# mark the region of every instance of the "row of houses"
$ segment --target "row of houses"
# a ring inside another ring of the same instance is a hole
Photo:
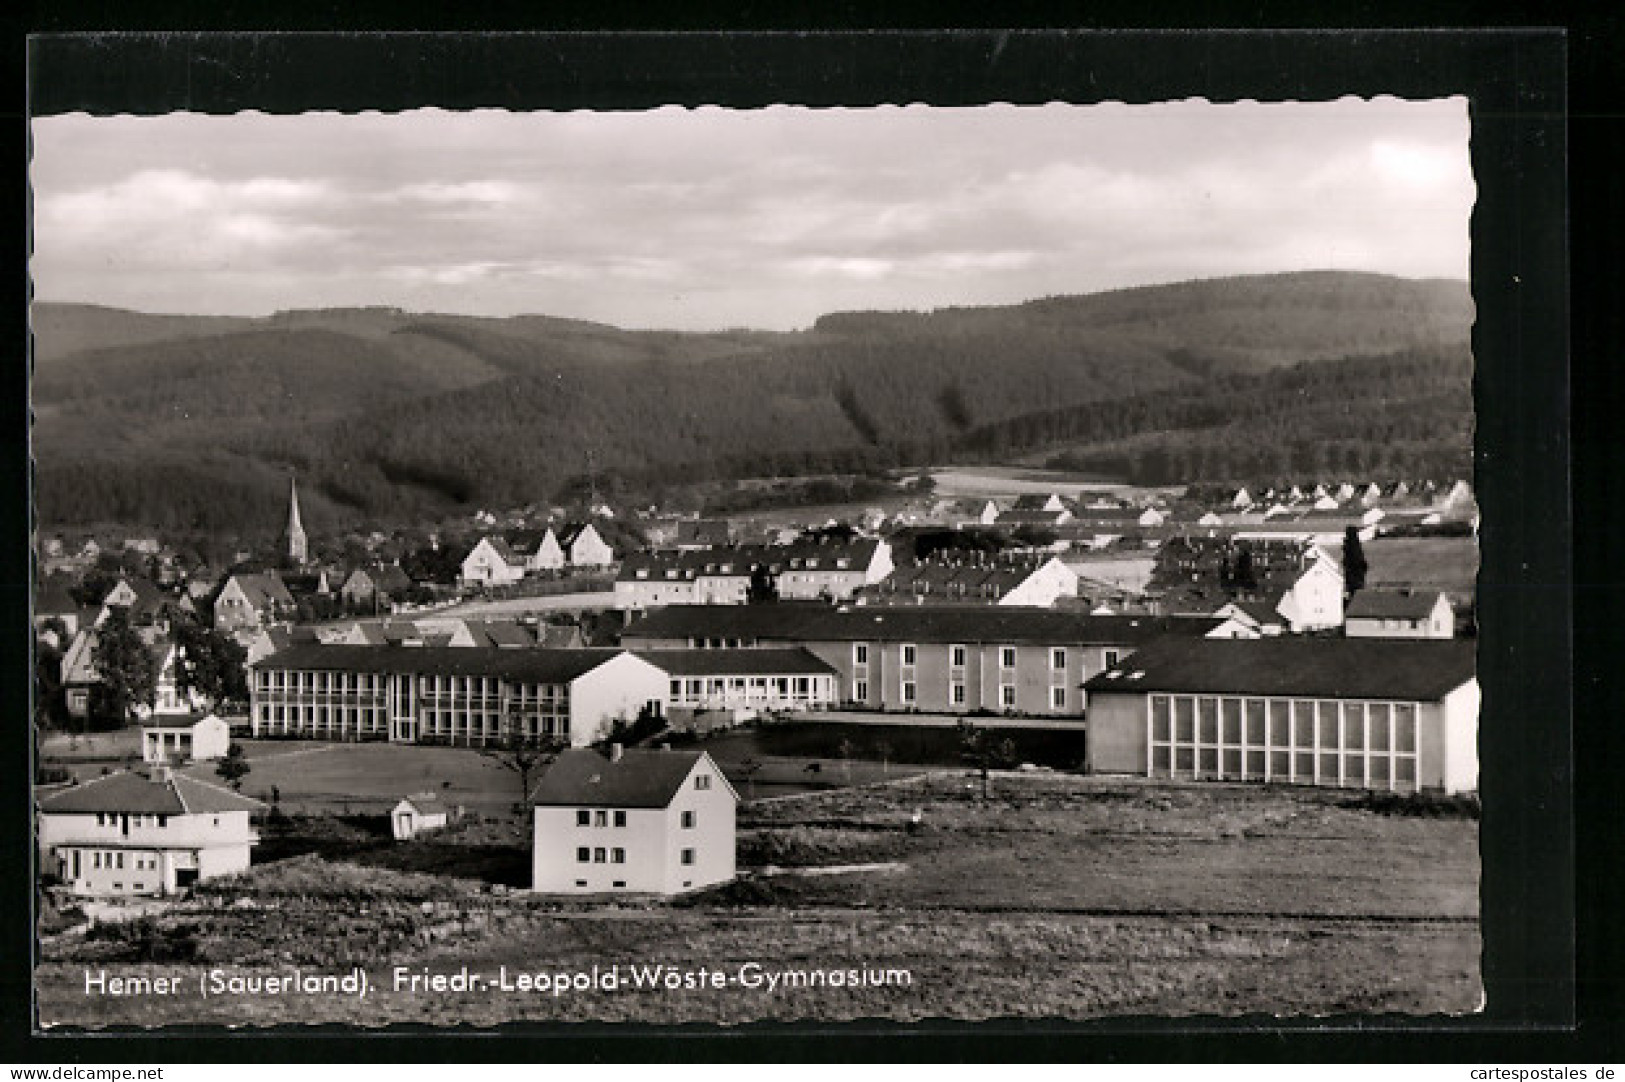
[[[528,540],[517,534],[512,536],[486,535],[476,543],[462,562],[459,580],[463,586],[504,586],[519,582],[529,575],[561,571],[568,567],[601,569],[613,566],[617,556],[591,523],[571,523],[556,531],[549,525],[538,539]]]
[[[767,576],[780,599],[850,599],[861,589],[884,581],[895,569],[890,543],[876,538],[841,539],[826,536],[801,539],[789,544],[691,547],[674,551],[642,553],[624,560],[614,586],[614,604],[617,609],[637,611],[677,604],[739,605],[750,599],[753,576]]]

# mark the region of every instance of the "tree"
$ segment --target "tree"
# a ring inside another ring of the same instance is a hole
[[[747,757],[738,763],[735,769],[737,773],[744,777],[749,787],[750,799],[755,799],[755,775],[763,768],[763,763],[753,757]]]
[[[1257,581],[1256,572],[1250,548],[1242,546],[1237,556],[1233,571],[1233,583],[1235,588],[1241,590],[1252,590],[1257,588]]]
[[[251,768],[242,745],[234,741],[229,745],[226,756],[216,765],[216,774],[229,784],[235,790],[240,790],[243,779],[250,773]]]
[[[777,578],[765,564],[758,564],[752,568],[747,595],[748,603],[765,603],[778,601],[779,597]]]
[[[889,776],[889,761],[894,753],[894,747],[887,740],[877,740],[873,746],[873,751],[881,760],[882,764],[883,778]]]
[[[1368,564],[1362,546],[1358,528],[1351,526],[1346,528],[1343,551],[1343,565],[1345,589],[1345,596],[1351,596],[1364,587],[1368,571]]]
[[[992,769],[1006,769],[1015,764],[1017,755],[1014,743],[1008,738],[997,740],[990,731],[978,727],[968,720],[960,720],[959,727],[962,758],[979,771],[982,783],[982,800],[990,797],[990,777]]]
[[[171,627],[179,652],[176,668],[177,688],[183,693],[194,691],[214,705],[226,702],[246,702],[249,696],[247,681],[247,652],[245,647],[223,631],[201,625],[193,620],[178,620]]]
[[[98,713],[127,725],[134,719],[136,707],[155,705],[159,672],[157,659],[128,621],[127,611],[114,607],[99,630],[96,644],[92,650],[91,660],[98,677],[95,693]]]
[[[539,732],[528,731],[521,715],[511,714],[504,719],[496,741],[479,746],[479,753],[520,776],[523,803],[528,806],[533,777],[538,769],[552,762],[568,744],[567,739]]]

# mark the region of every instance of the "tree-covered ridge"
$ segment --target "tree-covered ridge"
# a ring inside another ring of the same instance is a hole
[[[807,333],[635,331],[539,316],[504,319],[409,314],[390,309],[284,313],[231,332],[192,333],[182,317],[132,317],[140,342],[58,356],[36,369],[34,442],[42,522],[142,522],[169,528],[275,530],[288,467],[298,469],[311,523],[432,517],[467,507],[555,501],[591,474],[600,485],[655,486],[704,479],[865,471],[904,465],[1059,455],[1141,481],[1187,481],[1352,468],[1359,472],[1462,457],[1470,444],[1470,300],[1463,282],[1412,282],[1369,275],[1307,274],[1197,282],[995,308],[829,316]],[[80,341],[105,341],[117,319],[98,308]]]

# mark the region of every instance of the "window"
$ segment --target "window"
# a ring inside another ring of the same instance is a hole
[[[590,849],[587,847],[578,847],[576,853],[578,862],[586,863],[590,861]]]
[[[853,698],[858,701],[865,701],[869,698],[868,689],[868,683],[864,680],[858,680],[854,682]]]
[[[962,645],[954,645],[950,647],[950,665],[954,668],[963,668],[966,663],[966,647]]]
[[[589,826],[591,821],[591,815],[589,810],[577,810],[576,817],[576,822],[577,826]]]
[[[966,701],[966,694],[965,685],[961,682],[954,682],[951,686],[950,690],[951,694],[951,700],[954,705],[963,705]]]
[[[605,863],[607,859],[607,850],[602,847],[593,848],[593,863]]]
[[[905,681],[902,685],[902,697],[904,702],[911,703],[916,702],[916,684],[912,681]]]
[[[696,775],[695,782],[695,788],[698,790],[709,790],[711,787],[711,778],[709,774]]]
[[[1066,705],[1066,687],[1053,687],[1051,690],[1052,708],[1057,709],[1064,709]]]
[[[584,879],[578,879],[574,881],[576,887],[584,888],[588,886],[588,881]]]
[[[865,643],[858,643],[854,645],[854,663],[858,665],[866,665],[868,662],[868,645]]]
[[[615,827],[620,828],[626,827],[627,823],[627,813],[623,810],[616,810],[613,814],[613,822]]]
[[[1110,668],[1116,666],[1119,662],[1120,656],[1119,651],[1109,649],[1104,651],[1104,663],[1105,667]]]
[[[1008,669],[1012,669],[1016,667],[1017,654],[1015,647],[1007,646],[1000,648],[1000,660],[1001,668]]]
[[[1065,670],[1067,663],[1066,649],[1060,648],[1054,648],[1051,653],[1051,666],[1053,670]]]
[[[912,644],[905,644],[900,647],[901,653],[901,663],[905,666],[911,666],[916,664],[916,647]]]
[[[691,829],[695,827],[696,823],[696,813],[690,810],[680,812],[680,827],[683,829]]]
[[[692,849],[682,849],[680,858],[683,865],[695,865],[696,850]]]
[[[622,880],[616,880],[611,884],[615,888],[626,888],[626,881]]]
[[[625,864],[625,848],[613,848],[611,852],[611,862],[615,864]]]
[[[1005,685],[1001,687],[1001,704],[1005,707],[1014,707],[1016,704],[1016,688],[1011,685]]]
[[[604,810],[598,810],[594,812],[594,827],[606,827],[608,824],[608,813]]]

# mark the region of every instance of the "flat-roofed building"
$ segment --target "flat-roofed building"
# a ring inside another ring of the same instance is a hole
[[[1089,682],[1090,710],[1086,765],[1091,772],[1230,781],[1253,781],[1405,791],[1473,791],[1478,787],[1477,728],[1480,699],[1473,642],[1284,637],[1249,641],[1170,639],[1150,645]]]

